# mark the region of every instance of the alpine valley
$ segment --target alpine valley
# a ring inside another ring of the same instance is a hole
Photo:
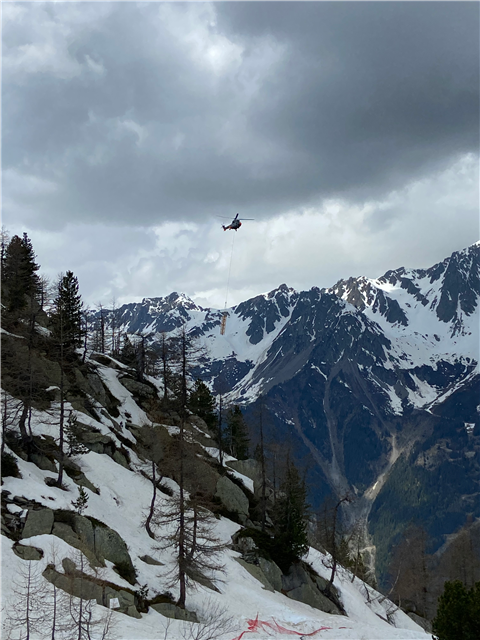
[[[146,336],[155,345],[164,331],[168,334],[183,326],[207,349],[196,374],[228,403],[239,403],[253,422],[261,403],[267,440],[288,442],[293,453],[307,471],[311,505],[315,507],[331,492],[338,497],[349,493],[356,498],[344,508],[347,519],[363,522],[370,537],[378,576],[385,570],[389,549],[402,531],[412,522],[424,527],[432,540],[432,552],[442,546],[448,534],[480,517],[480,396],[479,353],[480,243],[475,244],[426,269],[402,268],[388,271],[377,279],[351,277],[328,288],[297,292],[284,284],[269,293],[258,296],[229,309],[223,336],[220,329],[223,311],[202,308],[183,294],[173,293],[164,298],[146,298],[140,303],[126,304],[114,312],[119,331]]]
[[[239,640],[247,633],[257,638],[317,637],[346,640],[411,640],[431,637],[431,623],[444,582],[464,572],[466,585],[477,581],[480,570],[480,399],[479,346],[480,242],[427,269],[396,269],[377,279],[349,278],[330,288],[297,292],[285,285],[226,310],[203,309],[182,293],[82,314],[78,282],[71,271],[60,277],[51,309],[38,294],[33,248],[26,234],[9,241],[2,273],[2,629],[8,639]],[[439,567],[427,601],[421,575],[402,573],[416,601],[408,603],[398,588],[392,602],[387,578],[393,551],[412,522],[427,531],[429,559]],[[211,409],[216,395],[229,416],[242,414],[251,429],[250,457],[222,452],[216,413],[202,414],[192,400],[194,389],[206,386]],[[186,350],[174,352],[172,370],[146,371],[144,354],[161,353],[165,343],[189,345],[196,349],[186,367]],[[306,486],[312,514],[332,494],[335,506],[332,535],[320,540],[313,516],[307,533]],[[346,530],[360,532],[340,563],[336,508],[341,506]],[[292,521],[305,537],[287,563],[282,526]],[[103,334],[123,338],[123,349],[98,348],[98,326]],[[290,480],[279,484],[274,467],[265,473],[264,450]],[[67,316],[64,299],[79,313]],[[461,552],[464,564],[455,561],[452,550]],[[85,322],[92,328],[82,346]],[[69,335],[66,319],[77,318]]]

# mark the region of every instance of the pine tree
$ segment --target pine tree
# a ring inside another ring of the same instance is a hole
[[[40,289],[40,279],[36,272],[39,270],[39,266],[35,261],[35,255],[32,244],[25,232],[22,238],[15,236],[11,239],[7,246],[2,241],[2,274],[1,278],[2,288],[2,302],[6,311],[7,320],[17,320],[28,306],[32,304]]]
[[[78,489],[78,498],[73,501],[72,499],[71,503],[75,510],[77,514],[81,515],[86,508],[88,504],[88,500],[89,498],[86,492],[83,487],[79,486]]]
[[[437,614],[433,622],[434,637],[438,640],[476,640],[480,635],[480,582],[476,583],[472,589],[467,590],[461,581],[445,582],[444,591],[439,600]]]
[[[82,442],[82,434],[86,432],[86,428],[79,424],[77,419],[73,412],[70,412],[65,428],[65,436],[68,447],[67,455],[70,456],[82,455],[87,453],[91,450]]]
[[[189,393],[188,406],[190,411],[194,414],[202,418],[210,429],[215,429],[217,422],[216,404],[213,396],[205,383],[201,379],[196,379],[194,389]]]
[[[119,356],[120,361],[129,366],[135,366],[136,360],[135,348],[134,346],[129,338],[126,332],[123,337],[123,345],[120,354],[120,358]]]
[[[309,509],[307,502],[307,492],[305,482],[301,478],[297,469],[288,457],[284,481],[280,488],[279,496],[276,503],[273,516],[275,531],[275,549],[276,561],[285,572],[291,564],[303,556],[308,551],[307,525]]]
[[[64,358],[71,360],[75,353],[76,349],[82,346],[82,341],[84,330],[82,323],[82,314],[83,304],[79,291],[78,280],[71,271],[67,271],[65,275],[61,276],[57,284],[57,291],[54,303],[54,309],[51,317],[53,337],[59,352],[61,343]]]
[[[250,439],[248,433],[248,428],[239,405],[235,405],[234,408],[229,411],[227,417],[227,424],[225,437],[227,451],[233,456],[240,460],[244,460],[248,458],[249,452],[249,447]]]
[[[65,377],[67,372],[76,358],[76,349],[82,346],[83,327],[82,322],[82,309],[83,305],[78,290],[78,280],[70,270],[65,275],[61,275],[57,284],[57,294],[55,298],[53,311],[51,318],[53,347],[60,366],[60,382],[59,389],[60,393],[59,410],[59,467],[57,483],[61,488],[63,479],[65,448]]]

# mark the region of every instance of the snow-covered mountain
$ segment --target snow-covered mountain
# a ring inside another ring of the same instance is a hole
[[[124,305],[114,313],[118,331],[146,335],[154,342],[161,332],[170,332],[183,325],[207,347],[210,361],[202,374],[213,386],[244,402],[251,401],[282,380],[295,374],[304,364],[307,355],[334,327],[337,332],[343,327],[351,336],[350,344],[341,345],[349,351],[353,340],[366,333],[365,339],[371,342],[371,354],[383,367],[411,372],[407,403],[416,408],[423,408],[442,396],[447,387],[451,389],[453,376],[457,384],[474,372],[478,362],[479,347],[480,243],[476,244],[427,269],[396,269],[375,280],[361,277],[340,281],[330,289],[313,288],[309,291],[298,292],[284,285],[266,294],[258,296],[227,310],[228,317],[224,336],[220,332],[223,311],[199,307],[184,294],[173,293],[164,298],[146,298],[142,302]],[[388,383],[384,389],[391,412],[400,413],[404,398]],[[441,362],[455,367],[455,374],[443,376],[439,371],[434,383],[432,374]],[[288,335],[296,337],[293,347],[295,364],[286,352]],[[431,369],[430,381],[426,379],[426,370],[418,377],[415,369],[424,367]]]
[[[440,546],[444,535],[460,525],[467,516],[480,517],[480,506],[474,497],[479,479],[480,379],[478,364],[479,353],[480,243],[476,243],[428,269],[401,268],[389,271],[376,280],[363,277],[343,279],[331,288],[296,292],[285,285],[229,309],[224,335],[220,331],[223,311],[202,308],[176,292],[165,298],[146,299],[140,304],[128,304],[114,312],[122,331],[142,333],[154,343],[162,332],[170,332],[182,325],[206,347],[208,355],[195,372],[228,401],[239,403],[252,413],[260,397],[270,417],[270,438],[289,442],[308,466],[314,505],[331,489],[338,495],[350,490],[359,497],[350,509],[351,517],[368,519],[372,536],[386,549],[390,545],[393,533],[384,533],[376,508],[396,510],[392,503],[385,507],[383,497],[394,480],[399,485],[397,460],[416,460],[420,450],[432,460],[429,473],[438,479],[437,497],[429,496],[433,513],[421,513],[406,495],[399,498],[405,502],[405,518],[420,518]],[[450,516],[442,519],[434,516],[433,503],[438,499]],[[452,472],[458,479],[458,492],[447,479]],[[437,452],[444,447],[447,452],[445,460]],[[417,475],[425,471],[415,466]]]

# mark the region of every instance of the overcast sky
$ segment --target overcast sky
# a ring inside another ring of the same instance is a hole
[[[43,273],[51,277],[70,268],[78,277],[83,298],[90,304],[135,301],[181,290],[203,306],[224,307],[232,246],[234,240],[228,307],[284,283],[297,289],[331,286],[339,279],[359,275],[378,277],[391,267],[426,267],[479,239],[479,4],[475,2],[291,2],[143,3],[124,2],[3,3],[2,127],[3,223],[11,234],[29,233]],[[248,220],[237,233],[220,228],[238,212]]]

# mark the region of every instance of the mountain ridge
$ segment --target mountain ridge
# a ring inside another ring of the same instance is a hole
[[[480,376],[478,371],[480,287],[480,243],[475,243],[427,269],[397,268],[374,280],[363,276],[339,281],[332,287],[298,292],[284,285],[223,311],[199,307],[185,295],[176,293],[161,299],[145,299],[141,306],[116,310],[116,323],[122,332],[134,327],[154,346],[161,332],[172,332],[183,326],[210,354],[197,366],[194,375],[204,380],[216,394],[223,393],[224,402],[242,405],[252,419],[259,404],[265,405],[270,424],[268,438],[289,442],[307,466],[313,505],[318,505],[329,491],[339,496],[349,492],[356,496],[355,505],[345,507],[346,518],[361,518],[378,546],[379,530],[372,529],[369,520],[378,498],[388,489],[396,468],[419,448],[433,452],[431,440],[447,435],[454,448],[461,447],[462,465],[451,455],[445,463],[448,470],[455,469],[461,485],[473,494],[480,477],[480,416],[479,412]],[[425,520],[426,528],[439,544],[466,516],[461,506],[462,494],[454,494],[440,477],[438,483],[444,506],[452,514],[443,530],[431,513]],[[405,508],[409,518],[423,519],[418,507],[412,504]],[[480,508],[469,504],[469,517],[480,518]],[[474,425],[471,439],[464,441],[465,424]],[[222,314],[227,313],[225,333],[220,332]],[[393,532],[381,546],[391,546]]]

